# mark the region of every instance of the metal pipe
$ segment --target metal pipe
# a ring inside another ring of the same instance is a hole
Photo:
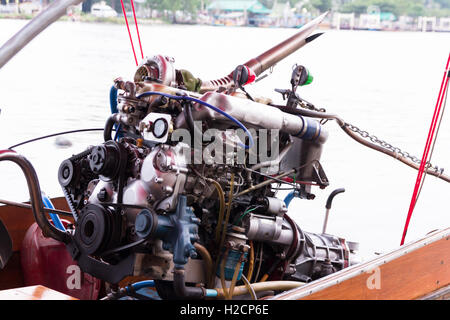
[[[37,223],[42,230],[44,236],[53,238],[61,242],[68,243],[70,242],[70,235],[54,227],[48,220],[45,214],[44,206],[42,200],[40,187],[37,175],[31,163],[23,156],[15,153],[11,153],[6,153],[0,154],[0,161],[11,161],[15,163],[20,167],[24,174],[27,182],[30,196],[32,210]]]
[[[289,141],[283,149],[275,159],[263,162],[253,165],[250,169],[254,171],[264,167],[271,167],[277,165],[281,162],[288,152],[292,147],[293,143],[293,141],[292,137],[289,137]],[[248,171],[247,176],[248,181],[251,182],[251,177],[252,171]]]
[[[308,38],[311,34],[323,20],[328,13],[328,11],[303,26],[296,34],[284,41],[263,53],[257,57],[250,60],[243,64],[245,65],[253,70],[256,76],[258,76],[292,53],[299,49],[312,40],[316,38]]]
[[[325,234],[327,226],[329,214],[331,208],[332,202],[334,198],[337,194],[345,192],[345,189],[343,188],[339,188],[341,189],[337,189],[332,192],[331,193],[328,198],[326,204],[326,210],[325,219],[324,221],[322,233]]]
[[[0,204],[2,204],[19,207],[27,209],[32,209],[32,206],[28,204],[17,202],[1,199],[0,200]],[[45,212],[59,214],[69,217],[73,217],[73,214],[70,212],[56,209],[48,208],[43,208],[44,213]]]
[[[213,264],[211,256],[208,250],[202,245],[201,246],[198,242],[194,243],[194,246],[196,250],[201,256],[202,257],[205,264],[206,276],[205,274],[207,285],[211,278],[211,273],[213,273]]]
[[[44,10],[34,18],[11,38],[0,48],[0,69],[15,55],[34,38],[51,24],[56,21],[65,14],[68,7],[80,4],[84,0],[57,0],[52,3]]]
[[[175,268],[173,276],[173,284],[175,293],[178,297],[188,299],[204,299],[207,294],[206,288],[198,287],[187,287],[185,283],[185,270],[181,269]]]
[[[268,69],[272,67],[280,61],[316,38],[318,35],[310,36],[311,34],[324,19],[328,12],[327,12],[303,26],[296,34],[258,56],[243,64],[252,69],[256,76],[258,76]],[[202,81],[200,93],[204,93],[208,91],[214,91],[221,87],[229,88],[233,83],[233,71],[228,75],[219,79],[206,81]]]
[[[284,106],[279,106],[271,105],[285,112],[289,113],[296,114],[308,117],[324,119],[330,119],[335,120],[344,132],[356,141],[376,151],[381,152],[395,159],[400,161],[405,164],[414,169],[419,170],[420,164],[415,163],[407,158],[395,152],[388,149],[382,147],[364,139],[352,131],[350,129],[347,124],[342,118],[337,115],[323,112],[320,112],[303,109],[289,109]],[[431,168],[425,168],[427,174],[432,175],[447,182],[450,182],[450,176],[436,171]]]
[[[303,286],[306,283],[294,281],[268,281],[264,282],[260,282],[249,284],[255,292],[268,291],[276,290],[277,291],[284,291],[289,290]],[[248,288],[244,285],[240,286],[234,287],[233,296],[244,295],[248,293]],[[218,298],[225,298],[224,290],[220,288],[216,288]]]

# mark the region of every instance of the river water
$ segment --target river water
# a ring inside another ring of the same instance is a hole
[[[302,97],[341,116],[347,121],[421,158],[450,47],[450,33],[422,33],[351,31],[326,31],[324,35],[276,65],[270,76],[248,88],[250,93],[268,96],[281,103],[281,98],[273,88],[288,88],[292,66],[296,63],[307,66],[314,76],[314,83],[298,91]],[[136,68],[125,25],[58,22],[49,27],[0,70],[0,150],[30,138],[60,131],[82,128],[102,128],[109,113],[109,89],[115,77],[131,79]],[[304,230],[315,232],[321,231],[325,210],[325,201],[332,190],[343,187],[347,190],[335,198],[328,223],[328,232],[360,243],[364,255],[393,249],[399,245],[416,178],[416,171],[393,159],[364,147],[352,140],[332,121],[325,125],[329,135],[321,161],[331,184],[324,190],[315,190],[316,199],[311,201],[295,199],[291,204],[289,212]],[[140,30],[144,55],[159,53],[175,57],[176,67],[187,69],[202,79],[217,78],[227,74],[237,65],[243,63],[295,33],[296,29],[194,26],[159,26],[141,25]],[[73,134],[67,137],[73,145],[65,149],[56,146],[54,137],[15,149],[33,162],[43,189],[51,197],[63,195],[57,181],[57,169],[62,160],[102,141],[101,132]],[[450,185],[429,175],[426,180],[410,224],[407,241],[412,241],[435,229],[441,229],[450,226],[450,212],[447,199],[450,193]],[[18,168],[11,164],[0,163],[0,198],[23,201],[28,199],[26,184]],[[450,119],[447,114],[443,120],[431,163],[450,169]],[[4,42],[27,22],[17,20],[0,20],[0,43]],[[136,54],[141,55],[135,36]]]

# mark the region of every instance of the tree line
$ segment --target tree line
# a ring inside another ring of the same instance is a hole
[[[288,0],[292,7],[299,5],[310,12],[323,12],[333,10],[345,13],[349,13],[353,12],[357,14],[366,13],[371,6],[377,6],[381,12],[391,12],[397,16],[406,15],[415,17],[427,15],[434,16],[450,16],[450,0],[360,0],[346,1],[342,0],[334,2],[331,0]],[[177,11],[196,13],[214,0],[146,0],[145,5],[149,10],[168,11],[172,12]],[[106,0],[106,3],[116,10],[117,12],[121,12],[121,0]],[[98,2],[95,0],[85,0],[83,3],[83,12],[89,12],[93,3]],[[260,2],[268,8],[272,8],[275,0],[260,0]],[[278,4],[286,1],[284,0],[277,0]],[[128,9],[129,1],[125,0],[125,2]]]

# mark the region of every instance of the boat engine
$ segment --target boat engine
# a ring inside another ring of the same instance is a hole
[[[228,78],[206,82],[194,77],[189,71],[176,69],[172,58],[158,55],[146,59],[137,69],[134,81],[116,79],[111,92],[113,113],[106,123],[103,142],[65,160],[59,168],[59,181],[75,218],[71,232],[73,236],[68,248],[82,270],[110,283],[117,283],[127,276],[137,276],[155,280],[158,293],[163,298],[203,298],[209,288],[223,287],[225,298],[227,288],[245,280],[251,283],[269,280],[284,280],[308,282],[342,269],[352,264],[354,251],[345,240],[333,235],[304,232],[294,221],[295,212],[288,212],[288,203],[276,197],[278,190],[288,187],[297,198],[313,200],[312,187],[325,188],[329,183],[319,159],[328,134],[322,124],[313,119],[283,111],[267,99],[250,96],[244,88],[252,73],[250,68],[240,65]],[[297,65],[291,78],[292,90],[281,91],[289,95],[311,79],[306,68]],[[290,95],[287,107],[295,107]]]

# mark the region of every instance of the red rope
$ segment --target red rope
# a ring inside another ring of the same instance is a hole
[[[123,0],[120,0],[121,2],[122,9],[124,16],[128,32],[132,49],[133,52],[136,65],[137,66],[138,66],[138,62],[137,60],[135,51],[131,34],[128,22],[124,5]],[[133,10],[134,12],[134,7]]]
[[[141,54],[142,60],[144,57],[141,42],[139,30],[137,21],[135,12],[134,1],[132,0],[130,0],[133,12],[134,19],[137,33],[139,43]]]
[[[400,245],[403,245],[405,240],[406,235],[410,221],[416,202],[420,185],[422,180],[429,153],[436,127],[437,122],[440,114],[443,100],[445,93],[448,88],[449,76],[450,54],[449,55],[447,63],[441,85],[438,97],[428,135],[417,177],[416,182],[407,216],[401,241]]]

